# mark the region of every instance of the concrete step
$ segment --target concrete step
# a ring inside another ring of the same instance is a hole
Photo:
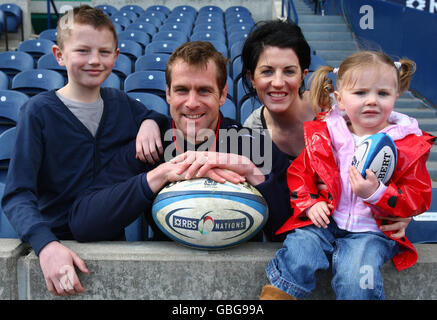
[[[337,23],[328,24],[324,24],[304,23],[299,23],[299,25],[304,33],[307,32],[318,32],[322,31],[343,32],[349,32],[349,30],[347,26],[343,23],[335,24]]]
[[[404,107],[402,108],[396,108],[395,106],[395,111],[397,111],[410,116],[419,120],[419,118],[422,118],[433,119],[435,124],[436,122],[437,124],[437,111],[424,106],[425,107],[415,108]]]
[[[326,16],[315,15],[311,14],[313,15],[303,15],[299,16],[299,24],[303,23],[320,24],[334,23],[341,24],[345,22],[341,16],[336,16],[332,15]]]
[[[355,51],[359,49],[354,41],[334,41],[312,40],[308,40],[308,42],[312,48],[316,50],[316,51],[321,50],[348,50]]]
[[[432,180],[433,179],[437,179],[437,161],[427,161],[426,166],[428,170],[429,174]]]
[[[309,41],[320,41],[324,40],[331,41],[354,41],[350,32],[335,32],[323,31],[319,31],[317,32],[310,32],[304,33],[305,38]]]
[[[423,130],[429,132],[437,131],[437,119],[432,117],[429,118],[417,119],[419,123],[419,127]],[[399,110],[399,112],[404,112],[401,110]]]
[[[48,292],[40,267],[38,258],[33,252],[15,251],[19,244],[14,247],[8,246],[7,257],[0,255],[0,267],[9,262],[8,268],[0,268],[0,279],[7,279],[14,290],[12,295],[0,297],[4,299],[42,300],[87,300],[91,299],[102,300],[150,299],[181,300],[245,300],[258,299],[262,286],[268,283],[265,271],[266,264],[274,257],[276,251],[281,247],[281,243],[246,243],[230,249],[215,251],[203,251],[186,248],[174,242],[114,242],[80,243],[73,241],[62,241],[63,244],[75,252],[85,261],[89,274],[77,273],[82,285],[85,289],[85,293],[68,297],[55,297]],[[437,299],[437,246],[429,244],[415,245],[419,257],[417,262],[413,267],[398,273],[391,262],[386,263],[381,269],[387,300],[416,299]],[[311,300],[326,299],[336,299],[331,288],[332,270],[322,270],[317,275],[317,287],[307,299]],[[6,239],[0,239],[0,249],[2,249]]]
[[[327,50],[321,49],[323,50],[317,50],[317,55],[319,55],[325,59],[325,61],[328,60],[343,60],[347,58],[347,57],[355,52],[354,50],[347,50],[343,49],[333,50]]]

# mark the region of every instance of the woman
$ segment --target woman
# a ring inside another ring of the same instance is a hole
[[[304,147],[303,124],[307,121],[313,120],[315,116],[309,98],[309,92],[305,90],[304,78],[307,74],[311,61],[310,48],[299,27],[293,23],[277,20],[258,23],[256,28],[248,36],[242,51],[242,68],[243,82],[253,96],[257,96],[263,105],[254,111],[244,122],[244,126],[257,130],[270,137],[275,145],[288,157],[290,164],[300,153]],[[290,203],[290,194],[286,181],[286,168],[280,167],[272,167],[282,177],[278,183],[278,189],[271,192],[276,192],[278,201],[270,205],[270,213],[268,222],[264,229],[267,239],[271,241],[283,241],[284,237],[275,235],[275,233],[292,214]],[[401,238],[405,235],[405,230],[410,220],[397,218],[398,223],[380,227],[382,231],[397,231],[393,236]],[[324,184],[319,187],[324,189]],[[279,171],[283,171],[282,175]]]

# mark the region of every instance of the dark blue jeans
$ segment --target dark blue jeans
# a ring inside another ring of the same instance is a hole
[[[398,250],[398,244],[381,233],[368,232],[354,233],[339,229],[332,218],[327,229],[317,227],[313,225],[298,229],[288,234],[281,249],[277,251],[276,256],[266,267],[267,275],[272,285],[296,298],[303,298],[313,291],[316,285],[315,272],[320,269],[329,269],[329,259],[332,263],[333,278],[331,284],[337,299],[385,299],[383,281],[380,270],[383,264],[394,256]]]

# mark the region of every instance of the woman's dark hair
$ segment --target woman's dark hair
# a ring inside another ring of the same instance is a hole
[[[244,85],[248,88],[251,95],[257,95],[253,88],[247,73],[254,74],[259,58],[265,47],[270,46],[284,49],[289,48],[293,50],[298,57],[300,66],[302,71],[309,68],[311,61],[310,47],[304,37],[300,27],[292,22],[287,22],[279,20],[263,21],[256,24],[247,38],[244,44],[241,57],[242,63],[242,80]],[[299,91],[300,96],[305,89],[303,80]]]

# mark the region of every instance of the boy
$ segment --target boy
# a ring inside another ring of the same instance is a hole
[[[17,128],[15,149],[11,158],[2,205],[5,213],[22,240],[30,243],[39,259],[40,263],[49,291],[56,295],[67,295],[84,291],[74,270],[74,264],[83,272],[88,272],[84,262],[73,252],[59,243],[58,239],[73,239],[68,223],[68,211],[75,198],[92,183],[99,170],[108,162],[118,148],[135,137],[141,125],[139,136],[143,135],[147,125],[159,136],[159,127],[150,119],[141,124],[144,119],[152,118],[158,121],[164,121],[165,117],[151,111],[119,90],[99,87],[111,72],[119,53],[116,32],[109,18],[99,10],[88,6],[79,6],[70,11],[59,20],[57,45],[53,46],[53,52],[59,64],[66,67],[68,75],[68,82],[63,88],[42,93],[30,99],[22,108]],[[69,272],[67,282],[63,271]]]

